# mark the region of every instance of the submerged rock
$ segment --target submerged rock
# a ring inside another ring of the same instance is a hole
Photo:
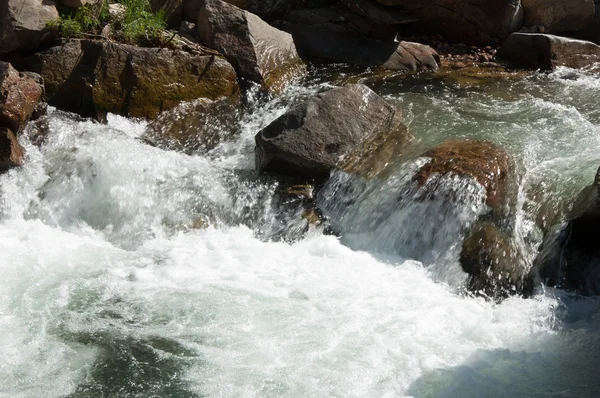
[[[410,139],[408,132],[400,119],[396,116],[396,110],[366,86],[358,84],[352,84],[321,93],[307,101],[292,108],[256,135],[256,166],[258,170],[316,179],[327,177],[332,169],[344,167],[349,160],[355,171],[357,161],[352,159],[364,159],[377,152],[380,144],[397,139],[404,142]]]
[[[149,124],[144,135],[144,139],[161,148],[171,150],[178,150],[188,154],[195,154],[205,152],[212,149],[235,133],[235,124],[239,121],[241,114],[240,103],[227,98],[215,101],[203,99],[181,104],[177,107],[162,113],[153,121]]]
[[[551,70],[559,66],[565,66],[573,68],[580,68],[588,66],[600,61],[600,46],[591,42],[573,39],[546,34],[530,33],[513,33],[504,43],[498,52],[498,56],[526,68],[546,70]]]
[[[421,155],[431,159],[413,176],[413,181],[417,182],[419,186],[423,186],[434,175],[442,176],[449,174],[470,177],[483,186],[486,192],[486,204],[493,209],[501,209],[508,201],[507,195],[509,179],[512,171],[512,162],[505,150],[488,141],[450,141],[443,143]]]
[[[20,166],[24,164],[25,151],[18,141],[16,137],[11,130],[0,126],[0,172],[4,172],[12,168]]]
[[[537,26],[544,26],[544,33],[558,33],[579,31],[588,25],[594,16],[594,0],[522,0],[524,12],[524,26],[528,27]]]
[[[529,292],[529,286],[527,282],[527,269],[521,260],[519,254],[509,236],[493,223],[488,221],[479,221],[473,227],[463,243],[459,261],[464,271],[469,274],[468,284],[467,288],[472,292],[496,299],[503,298],[516,293]]]
[[[573,210],[566,225],[556,229],[548,234],[540,249],[531,278],[537,282],[543,282],[550,286],[557,286],[588,295],[600,295],[600,236],[598,232],[600,225],[600,170],[599,168],[594,184],[584,189],[575,203]]]
[[[58,26],[55,22],[60,18],[53,1],[45,0],[2,0],[0,3],[0,55],[18,51],[33,51],[49,43],[58,36]]]
[[[298,55],[292,36],[269,25],[253,14],[220,0],[206,0],[198,15],[198,36],[201,41],[210,47],[222,52],[235,69],[239,77],[258,84],[266,91],[272,93],[277,93],[284,89],[293,78],[300,76],[305,72],[305,67]]]
[[[39,73],[44,78],[48,103],[60,109],[74,112],[85,117],[102,118],[108,112],[134,117],[155,118],[158,112],[171,109],[182,101],[204,98],[212,100],[239,95],[235,71],[226,60],[213,54],[208,55],[158,48],[145,48],[103,41],[79,40],[69,40],[62,45],[16,60],[23,69]]]
[[[26,74],[20,73],[16,70],[8,63],[0,62],[0,126],[9,128],[18,134],[25,126],[27,122],[35,112],[43,92],[43,80],[36,81],[36,79]]]

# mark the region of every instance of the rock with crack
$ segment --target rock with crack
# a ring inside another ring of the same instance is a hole
[[[220,0],[207,0],[201,8],[198,17],[198,37],[204,44],[221,52],[234,67],[239,77],[247,81],[256,83],[269,93],[280,93],[291,80],[304,74],[306,69],[297,52],[292,36],[269,25],[253,14]]]
[[[14,69],[10,63],[0,62],[0,126],[8,128],[17,133],[20,133],[34,113],[42,96],[43,90],[43,81],[37,76],[38,80],[33,76],[29,76]]]
[[[70,40],[59,46],[28,56],[14,59],[20,68],[38,73],[44,78],[49,105],[85,116],[101,119],[108,112],[132,117],[155,118],[159,112],[173,108],[181,102],[202,98],[217,100],[223,97],[239,98],[239,92],[235,71],[225,59],[217,55],[156,48],[145,48],[102,41]]]
[[[54,2],[46,0],[2,0],[0,3],[0,55],[18,51],[33,51],[49,43],[56,38],[58,34],[58,30],[56,22],[59,18]]]
[[[500,57],[522,67],[533,69],[551,70],[559,66],[564,66],[574,68],[582,68],[600,62],[600,46],[591,42],[567,38],[548,34],[528,33],[513,33],[503,44],[497,54]]]
[[[366,86],[358,84],[352,84],[321,93],[303,103],[296,105],[261,131],[256,136],[256,166],[257,170],[289,175],[296,177],[320,180],[329,176],[331,170],[338,168],[354,172],[360,169],[357,164],[364,160],[367,164],[369,156],[377,156],[380,145],[397,139],[406,142],[410,140],[409,134],[394,108]]]

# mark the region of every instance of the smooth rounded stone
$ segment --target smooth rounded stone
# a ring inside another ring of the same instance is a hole
[[[24,165],[25,150],[19,143],[16,137],[11,130],[0,126],[0,172],[4,172],[12,168]]]
[[[376,156],[385,142],[397,140],[405,142],[409,140],[407,131],[397,116],[394,108],[366,86],[359,84],[352,84],[321,93],[305,102],[295,106],[256,135],[256,168],[260,171],[279,173],[302,178],[315,179],[326,178],[332,169],[340,168],[360,173],[362,161],[371,172],[369,157]]]
[[[181,151],[188,154],[204,153],[214,148],[220,143],[232,138],[236,131],[235,127],[241,117],[240,102],[227,97],[216,101],[201,99],[181,104],[173,109],[162,113],[147,126],[143,139],[162,149]]]
[[[69,40],[63,44],[17,60],[21,68],[39,73],[45,80],[48,103],[60,109],[76,113],[82,116],[101,119],[108,112],[131,117],[155,118],[159,112],[173,108],[181,102],[202,98],[216,100],[226,97],[239,97],[239,90],[234,69],[224,58],[213,55],[205,55],[163,48],[145,48],[102,41],[80,40]]]
[[[575,32],[584,28],[590,23],[594,16],[595,8],[593,0],[522,0],[524,15],[524,27],[543,26],[545,33],[552,33]]]
[[[417,19],[397,8],[383,6],[368,0],[341,0],[340,2],[346,6],[350,10],[378,24],[389,25],[398,25],[417,21]]]
[[[550,286],[556,286],[587,295],[600,295],[600,236],[598,232],[600,225],[600,168],[596,175],[594,184],[585,188],[580,194],[576,201],[566,224],[557,226],[546,236],[534,264],[530,279],[537,284],[544,283]]]
[[[18,134],[25,126],[27,122],[32,116],[37,109],[39,114],[38,104],[43,94],[43,80],[38,76],[34,76],[20,73],[8,63],[0,62],[0,126],[9,128]]]
[[[486,193],[485,200],[487,205],[496,210],[501,210],[508,202],[508,186],[512,171],[513,164],[507,152],[502,148],[488,141],[465,140],[465,141],[450,140],[443,143],[434,148],[427,151],[420,156],[430,158],[425,165],[418,170],[413,179],[422,188],[433,175],[440,176],[449,175],[464,176],[472,178],[484,188]]]
[[[198,39],[208,46],[221,52],[234,67],[239,77],[246,80],[260,85],[265,91],[275,94],[281,92],[294,78],[304,75],[306,69],[297,52],[292,36],[269,25],[253,14],[220,0],[207,0],[201,8],[198,15]]]
[[[600,46],[588,41],[567,38],[548,34],[524,33],[513,33],[509,37],[498,51],[497,55],[502,58],[515,64],[525,68],[547,70],[551,70],[559,66],[564,66],[572,68],[582,68],[600,62]]]
[[[52,23],[59,19],[59,15],[56,9],[54,2],[47,0],[2,0],[0,3],[0,55],[18,51],[33,51],[49,43],[58,36],[58,32],[57,25]]]
[[[375,0],[380,4],[388,6],[395,6],[419,20],[412,25],[413,29],[426,33],[436,32],[442,34],[446,39],[454,41],[478,44],[487,44],[496,40],[501,40],[505,38],[511,33],[517,31],[521,28],[523,20],[523,11],[520,0]]]
[[[79,8],[89,4],[97,4],[104,0],[59,0],[59,3],[61,3],[66,6],[73,8]]]
[[[468,290],[477,294],[481,294],[494,299],[500,299],[515,294],[527,293],[531,291],[531,285],[527,282],[528,268],[520,258],[519,254],[509,236],[493,223],[488,221],[479,221],[473,227],[463,242],[462,248],[459,260],[462,268],[469,276],[467,286]]]

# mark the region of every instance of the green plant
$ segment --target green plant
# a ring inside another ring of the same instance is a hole
[[[59,29],[60,35],[64,37],[71,38],[80,36],[82,32],[82,28],[79,22],[74,19],[69,17],[63,18],[60,22]]]
[[[126,9],[122,20],[120,24],[123,40],[130,43],[152,45],[161,43],[163,39],[162,33],[166,27],[166,19],[163,12],[153,13],[150,5],[149,0],[120,0],[120,2]]]

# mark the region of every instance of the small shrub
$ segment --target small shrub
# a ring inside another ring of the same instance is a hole
[[[59,32],[61,36],[69,38],[74,38],[80,36],[82,32],[82,28],[79,22],[74,19],[68,17],[65,19],[61,19],[59,26]]]
[[[125,14],[120,22],[120,26],[124,41],[132,43],[147,45],[153,45],[160,44],[163,39],[162,33],[166,27],[166,19],[162,10],[155,14],[151,10],[149,0],[119,0],[126,8]]]

